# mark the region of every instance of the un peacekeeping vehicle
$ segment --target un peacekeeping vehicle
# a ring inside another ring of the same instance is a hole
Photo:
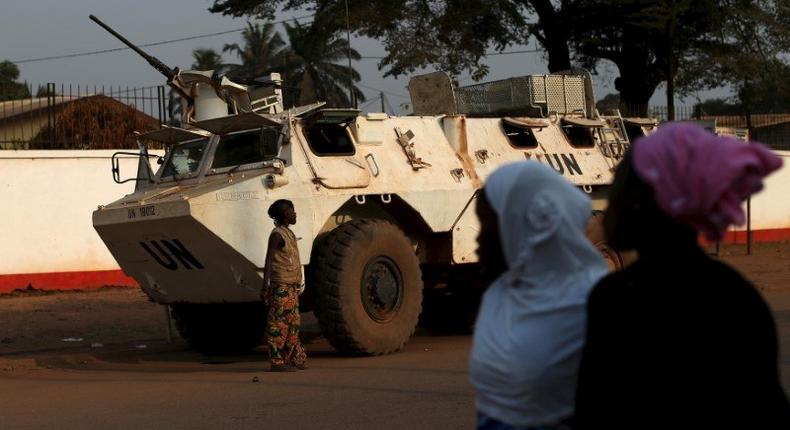
[[[458,88],[444,72],[414,77],[409,85],[414,114],[399,116],[325,107],[323,103],[284,109],[279,75],[274,74],[252,81],[232,80],[209,71],[171,70],[114,33],[162,71],[184,100],[183,127],[166,127],[136,136],[140,149],[135,191],[93,212],[94,227],[124,272],[134,278],[152,301],[169,306],[181,333],[193,348],[203,351],[244,350],[259,345],[265,328],[265,310],[259,298],[268,237],[273,227],[266,210],[277,198],[293,201],[299,220],[294,227],[307,282],[302,310],[314,310],[324,335],[338,351],[367,355],[386,354],[400,349],[413,333],[421,315],[426,322],[456,317],[459,324],[468,324],[480,294],[471,293],[477,260],[475,239],[479,229],[474,203],[488,175],[503,164],[530,159],[548,165],[591,196],[597,209],[604,207],[604,188],[612,181],[613,169],[635,136],[643,135],[656,125],[652,120],[600,115],[594,107],[590,75],[584,72],[529,76]],[[606,247],[594,216],[589,235],[615,268],[621,257]],[[152,141],[165,145],[167,151],[155,173],[150,166],[148,146]],[[113,175],[121,183],[118,159],[114,158]]]

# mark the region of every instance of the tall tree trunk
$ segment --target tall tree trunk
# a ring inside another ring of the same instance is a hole
[[[533,33],[546,50],[548,55],[548,67],[550,72],[557,72],[571,69],[570,54],[568,43],[570,38],[567,23],[563,22],[562,14],[562,10],[557,11],[551,0],[527,0],[535,11],[539,19],[538,25],[540,32],[533,31]]]
[[[649,101],[658,86],[663,80],[664,71],[663,65],[652,61],[652,54],[647,48],[635,46],[629,46],[624,48],[615,61],[621,76],[615,79],[615,87],[620,93],[621,111],[627,115],[643,117],[648,116]]]
[[[666,91],[667,105],[667,121],[675,121],[675,114],[674,95],[675,91],[674,86],[674,74],[671,72],[672,68],[672,59],[670,53],[670,57],[668,60],[668,75]]]
[[[615,79],[615,87],[620,93],[620,103],[623,114],[631,116],[647,117],[648,113],[649,101],[661,81],[650,77],[656,75],[650,71],[650,67],[645,67],[641,64],[629,64],[619,64],[620,77]]]
[[[558,31],[550,33],[544,46],[548,54],[548,68],[551,73],[571,70],[570,53],[568,46],[568,35]]]
[[[620,93],[620,97],[621,109],[624,115],[629,116],[647,117],[648,113],[649,101],[652,95],[655,90],[656,86],[652,86],[649,90],[644,85],[643,79],[633,79],[633,77],[622,76],[615,79],[615,87]]]

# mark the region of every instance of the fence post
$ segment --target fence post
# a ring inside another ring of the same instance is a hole
[[[746,216],[747,220],[747,255],[751,255],[752,241],[751,216],[751,195],[747,199],[747,212]],[[752,123],[751,111],[750,109],[746,112],[747,132],[748,136],[747,141],[747,145],[751,145],[751,133],[753,124]]]
[[[747,211],[746,215],[747,221],[747,255],[751,255],[752,241],[751,217],[751,197],[747,197]]]
[[[5,118],[6,114],[5,92],[4,85],[0,84],[0,106],[2,106],[2,117]],[[3,131],[2,141],[0,141],[0,149],[5,149],[8,142],[7,132],[7,128],[4,128]]]
[[[46,84],[47,106],[48,123],[49,139],[49,147],[54,149],[55,145],[55,118],[54,114],[55,94],[55,83],[50,82]]]
[[[54,126],[53,141],[56,145],[60,144],[58,142],[59,135],[58,137],[57,128],[57,120],[56,116],[53,116],[54,120],[53,119]],[[65,84],[61,83],[61,99],[62,105],[65,101]],[[53,115],[55,115],[54,113],[53,111]],[[57,148],[57,146],[54,147]]]
[[[157,88],[157,98],[158,118],[160,123],[160,127],[165,121],[164,117],[165,111],[163,108],[164,104],[164,86],[160,85]]]

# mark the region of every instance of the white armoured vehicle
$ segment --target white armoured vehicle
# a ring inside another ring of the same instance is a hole
[[[546,164],[591,195],[598,209],[604,206],[604,188],[611,182],[613,169],[635,135],[642,135],[655,125],[651,120],[601,117],[594,108],[589,74],[577,73],[529,76],[456,89],[446,74],[436,73],[413,78],[409,85],[415,114],[399,117],[350,109],[326,109],[321,103],[283,110],[278,75],[254,82],[236,83],[208,72],[168,70],[168,83],[185,96],[184,127],[166,127],[137,136],[141,149],[135,192],[94,211],[93,225],[123,270],[137,281],[152,301],[170,306],[181,334],[198,350],[248,349],[259,343],[266,323],[259,297],[268,235],[273,227],[265,212],[273,201],[283,198],[293,201],[300,220],[294,227],[307,277],[307,294],[325,335],[336,349],[349,353],[382,354],[398,350],[412,335],[423,307],[427,322],[441,313],[467,325],[475,307],[473,293],[478,225],[474,210],[476,196],[490,173],[505,163],[530,159]],[[146,145],[153,140],[168,148],[155,174],[149,166]],[[602,245],[599,231],[591,237],[617,266],[619,257]],[[119,179],[116,160],[113,175]]]

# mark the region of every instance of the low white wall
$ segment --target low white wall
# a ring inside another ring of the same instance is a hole
[[[0,212],[0,274],[36,273],[111,270],[119,268],[92,226],[91,212],[101,204],[109,203],[133,191],[134,181],[118,185],[112,180],[110,159],[115,150],[2,150],[0,154],[0,199],[3,208]],[[128,178],[136,175],[137,157],[125,157],[121,159],[121,174]]]
[[[0,195],[2,202],[0,213],[0,275],[9,274],[117,270],[118,266],[92,227],[91,213],[99,205],[114,201],[133,190],[134,182],[119,185],[112,181],[110,159],[115,150],[17,151],[0,151]],[[752,226],[753,230],[772,229],[790,229],[790,151],[779,151],[785,162],[784,167],[767,179],[765,189],[752,199]],[[137,157],[121,158],[121,173],[127,178],[136,175]]]
[[[790,229],[790,151],[774,151],[783,158],[784,164],[782,168],[768,177],[765,182],[765,188],[759,193],[752,197],[751,206],[751,222],[753,230],[776,229]],[[740,226],[737,230],[745,230],[745,226]]]

